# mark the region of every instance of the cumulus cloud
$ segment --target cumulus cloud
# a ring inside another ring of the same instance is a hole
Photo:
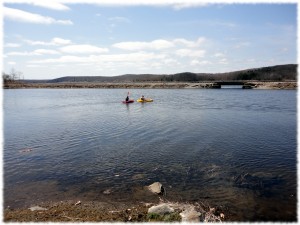
[[[71,44],[72,43],[71,40],[64,39],[56,37],[54,38],[49,42],[39,41],[25,40],[23,40],[27,43],[31,45],[38,45],[51,46],[55,46]]]
[[[40,55],[51,55],[60,54],[58,51],[49,49],[38,49],[33,52]]]
[[[67,55],[57,58],[38,60],[33,60],[28,63],[34,64],[55,63],[93,63],[110,62],[108,63],[117,62],[133,62],[133,63],[146,61],[156,59],[164,59],[165,55],[161,54],[157,54],[146,52],[135,52],[137,53],[121,54],[111,54],[101,55],[79,56]]]
[[[177,55],[180,57],[204,57],[206,51],[205,50],[201,50],[185,49],[178,49],[180,50],[176,50],[175,53]]]
[[[175,47],[182,46],[190,48],[195,48],[201,46],[207,40],[203,37],[201,37],[194,41],[187,40],[183,38],[178,38],[170,41],[161,39],[156,40],[149,42],[138,42],[140,41],[132,42],[122,42],[114,44],[113,43],[113,47],[125,50],[129,50],[133,51],[140,50],[148,50],[146,49],[159,50],[166,49]]]
[[[17,52],[15,51],[13,52],[9,52],[5,55],[10,56],[28,56],[39,55],[37,53],[25,51],[21,52]]]
[[[3,12],[4,18],[19,22],[27,23],[44,24],[56,24],[67,25],[71,25],[73,24],[72,21],[68,20],[57,20],[53,18],[44,16],[37,14],[27,12],[22,10],[5,7],[3,7]]]
[[[206,60],[200,61],[196,60],[192,60],[190,64],[190,65],[194,66],[201,65],[206,65],[213,64],[211,62]]]
[[[5,0],[6,3],[12,3],[33,4],[31,5],[37,6],[54,10],[69,10],[70,8],[64,4],[59,0],[43,1],[45,0]]]
[[[26,51],[20,52],[9,52],[5,55],[10,56],[34,56],[47,55],[51,55],[60,54],[59,52],[55,50],[45,49],[37,49],[35,50],[30,52]]]
[[[190,48],[197,47],[201,46],[206,40],[204,37],[200,37],[195,41],[190,41],[182,38],[176,39],[175,39],[172,41],[176,44],[180,44]]]
[[[74,54],[86,54],[101,53],[105,53],[109,51],[107,48],[100,48],[96,46],[88,45],[67,45],[69,46],[61,47],[60,50],[61,51],[65,53]]]
[[[156,40],[149,42],[122,42],[114,44],[113,43],[113,47],[125,50],[129,50],[133,51],[140,50],[149,49],[160,50],[168,48],[174,47],[174,44],[171,42],[164,40],[158,39],[160,40]]]
[[[219,60],[219,63],[222,64],[228,64],[228,62],[227,58],[223,58]]]
[[[79,3],[92,4],[104,6],[158,6],[162,7],[167,6],[173,7],[176,10],[193,7],[204,7],[210,4],[207,3],[202,2],[204,1],[194,0],[163,0],[165,1],[157,0],[138,0],[140,1],[125,0],[119,1],[121,0],[111,0],[107,1],[103,0],[84,0],[86,1],[78,0],[54,0],[47,2],[49,1],[33,0],[5,0],[5,2],[12,3],[25,3],[56,10],[68,10],[69,8],[66,4],[74,4]],[[53,6],[52,4],[53,1]]]

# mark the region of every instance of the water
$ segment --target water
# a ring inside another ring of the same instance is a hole
[[[296,177],[296,90],[258,90],[224,89],[211,90],[199,89],[141,89],[131,90],[131,97],[136,99],[142,95],[155,99],[152,103],[135,103],[127,105],[121,103],[128,90],[120,89],[27,89],[23,90],[3,90],[4,106],[4,206],[23,207],[46,200],[59,201],[63,199],[98,200],[105,197],[103,191],[109,189],[113,194],[108,197],[121,201],[131,201],[139,199],[135,191],[140,187],[159,181],[166,187],[168,200],[187,202],[201,201],[227,210],[232,219],[242,221],[296,221],[297,186]]]

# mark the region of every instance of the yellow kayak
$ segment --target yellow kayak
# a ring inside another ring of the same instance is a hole
[[[140,98],[136,101],[139,102],[153,102],[153,99],[148,98],[143,100]]]

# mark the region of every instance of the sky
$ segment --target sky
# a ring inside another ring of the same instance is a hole
[[[3,71],[8,74],[13,70],[21,73],[23,79],[52,79],[65,76],[113,76],[127,74],[169,74],[183,72],[212,73],[226,72],[268,66],[297,63],[297,1],[285,3],[268,3],[264,2],[246,3],[231,3],[219,1],[212,4],[190,0],[167,0],[163,1],[151,0],[130,1],[126,0],[120,1],[115,0],[105,1],[88,0],[84,1],[74,0],[54,0],[50,1],[32,0],[4,0],[2,12],[3,16]]]

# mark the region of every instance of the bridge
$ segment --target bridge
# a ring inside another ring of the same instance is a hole
[[[250,83],[241,81],[216,81],[212,83],[211,88],[221,88],[222,85],[241,85],[243,89],[249,89],[253,88],[254,85]]]

